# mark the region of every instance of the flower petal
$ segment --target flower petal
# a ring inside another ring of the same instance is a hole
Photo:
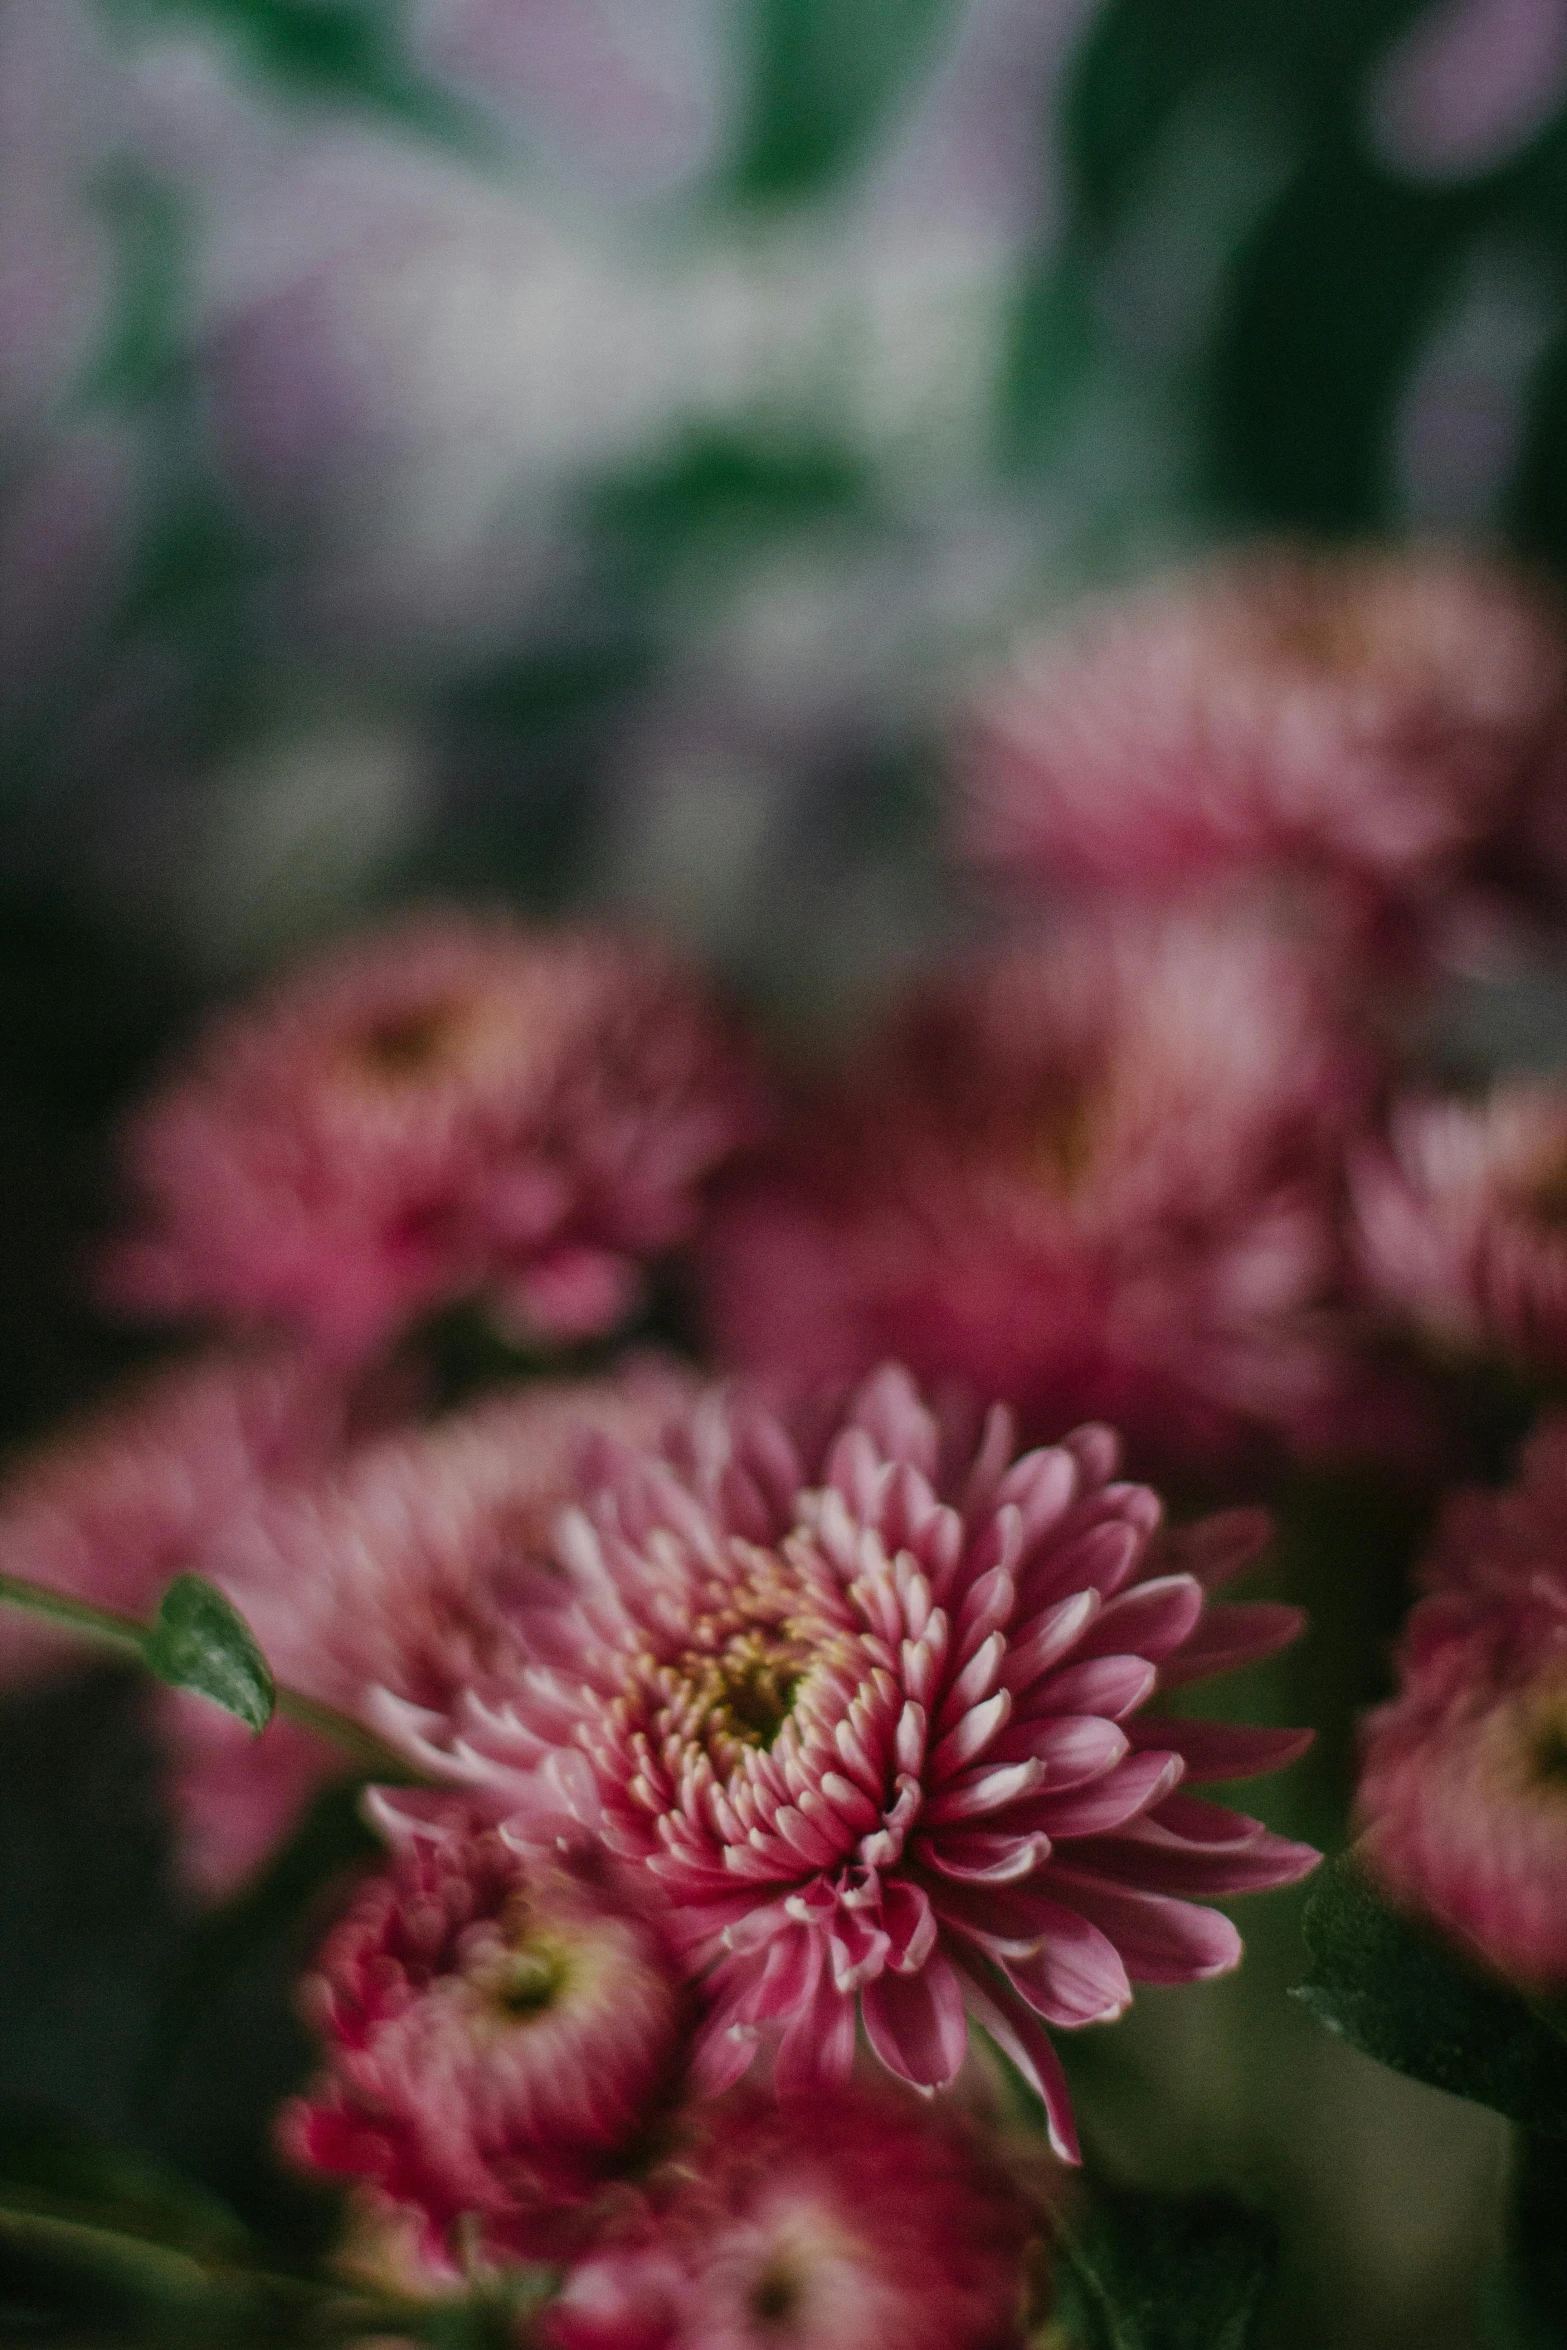
[[[961,2068],[967,2050],[967,2021],[961,1987],[950,1963],[937,1950],[919,1971],[904,1975],[889,1970],[863,1988],[860,2005],[867,2037],[875,2053],[893,2074],[919,2088],[940,2088],[951,2082]]]

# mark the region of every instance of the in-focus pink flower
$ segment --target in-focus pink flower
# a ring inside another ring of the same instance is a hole
[[[1352,902],[1422,906],[1437,900],[1523,791],[1563,718],[1567,649],[1555,614],[1532,585],[1500,567],[1451,551],[1346,553],[1266,550],[1232,556],[1183,581],[1153,585],[1021,650],[1010,670],[977,693],[965,752],[965,845],[979,860],[1035,879],[1163,894],[1219,879],[1288,868],[1330,877]]]
[[[702,1182],[754,1123],[755,1102],[732,1040],[690,977],[655,949],[603,932],[529,930],[503,917],[419,916],[318,957],[253,1005],[219,1017],[128,1127],[125,1158],[141,1224],[107,1261],[105,1285],[118,1302],[149,1313],[285,1323],[346,1359],[372,1351],[422,1310],[482,1292],[528,1331],[573,1338],[613,1328],[636,1302],[644,1261],[687,1236]]]
[[[657,1455],[629,1451],[556,1537],[563,1582],[517,1612],[516,1636],[529,1663],[461,1695],[443,1715],[383,1701],[379,1717],[432,1767],[470,1782],[524,1840],[588,1835],[656,1878],[671,1904],[673,1932],[716,2003],[702,2055],[710,2088],[745,2070],[760,2032],[775,2041],[774,2078],[785,2093],[848,2076],[859,2018],[882,2064],[918,2087],[950,2083],[964,2061],[971,2012],[1012,2056],[1045,2099],[1057,2148],[1074,2146],[1063,2076],[1041,2020],[1068,2027],[1119,2015],[1134,1979],[1176,1983],[1225,1971],[1241,1953],[1229,1919],[1190,1900],[1288,1883],[1315,1857],[1237,1814],[1194,1801],[1179,1782],[1269,1769],[1302,1746],[1296,1735],[1144,1715],[1150,1694],[1272,1651],[1299,1628],[1293,1608],[1205,1606],[1205,1589],[1253,1557],[1266,1523],[1244,1511],[1165,1538],[1154,1493],[1115,1479],[1116,1439],[1094,1427],[1014,1462],[1010,1414],[992,1411],[977,1450],[945,1436],[904,1373],[888,1369],[869,1382],[827,1440],[805,1450],[761,1407],[714,1394]]]
[[[117,1612],[143,1616],[180,1571],[209,1572],[225,1538],[275,1483],[314,1475],[349,1441],[356,1401],[343,1383],[318,1366],[280,1352],[249,1354],[213,1353],[146,1376],[67,1430],[17,1460],[0,1495],[0,1563],[8,1571]],[[83,1660],[83,1643],[8,1609],[0,1612],[0,1683]]]
[[[606,1436],[651,1444],[695,1392],[695,1377],[670,1360],[641,1354],[604,1379],[532,1384],[468,1407],[431,1427],[406,1429],[361,1446],[329,1472],[272,1491],[212,1549],[206,1569],[247,1618],[280,1682],[354,1717],[363,1714],[368,1690],[382,1688],[426,1706],[446,1704],[467,1682],[492,1676],[515,1652],[503,1616],[509,1592],[548,1556],[553,1519],[571,1494],[585,1455]],[[312,1795],[345,1768],[341,1749],[279,1715],[259,1738],[204,1700],[162,1694],[160,1719],[183,1874],[207,1898],[233,1890],[285,1836]]]
[[[691,1997],[657,1921],[614,1867],[583,1852],[570,1861],[527,1865],[494,1833],[450,1805],[409,1826],[395,1867],[366,1887],[330,1938],[305,1989],[309,2011],[326,2044],[327,2072],[311,2093],[286,2108],[279,2127],[284,2150],[313,2168],[363,2181],[421,2222],[420,2253],[432,2275],[460,2273],[467,2259],[564,2258],[608,2184],[642,2164],[682,2087],[692,2019]]]
[[[1516,1079],[1498,1083],[1485,1100],[1410,1098],[1394,1106],[1387,1143],[1367,1143],[1351,1156],[1359,1262],[1371,1293],[1441,1348],[1504,1360],[1521,1372],[1559,1376],[1567,1367],[1567,1087],[1556,1081]]]
[[[1066,927],[1044,946],[1013,947],[925,986],[836,1090],[806,1109],[782,1148],[732,1178],[699,1244],[710,1329],[728,1362],[808,1387],[896,1356],[929,1383],[955,1379],[1014,1404],[1027,1437],[1048,1436],[1087,1411],[1122,1430],[1137,1470],[1176,1480],[1244,1476],[1272,1466],[1282,1445],[1309,1451],[1410,1444],[1419,1430],[1407,1396],[1373,1375],[1343,1306],[1342,1146],[1370,1108],[1372,1072],[1347,1035],[1320,967],[1258,925],[1175,918]]]
[[[1428,1587],[1408,1618],[1399,1648],[1397,1694],[1367,1717],[1358,1804],[1368,1856],[1394,1896],[1433,1915],[1508,1977],[1535,1989],[1567,1987],[1567,1672],[1567,1415],[1543,1421],[1524,1451],[1520,1480],[1510,1489],[1462,1491],[1447,1502],[1422,1579]]]
[[[1029,2260],[1042,2215],[991,2147],[950,2104],[935,2107],[889,2092],[856,2087],[824,2095],[807,2110],[743,2092],[715,2110],[704,2140],[686,2159],[690,2175],[637,2252],[614,2251],[582,2264],[551,2314],[550,2340],[560,2350],[1013,2350],[1022,2343],[1030,2289]]]

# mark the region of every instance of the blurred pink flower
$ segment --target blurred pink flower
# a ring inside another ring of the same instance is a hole
[[[430,913],[328,951],[276,985],[261,1001],[218,1018],[127,1129],[126,1160],[142,1222],[108,1259],[105,1287],[137,1311],[289,1323],[334,1356],[353,1359],[376,1349],[418,1313],[481,1292],[525,1330],[564,1339],[611,1329],[636,1303],[644,1261],[688,1235],[702,1181],[752,1127],[755,1100],[733,1041],[688,977],[657,950],[604,932],[529,930],[504,918]]]
[[[784,2093],[847,2076],[858,2017],[884,2066],[922,2088],[951,2082],[963,2063],[972,2012],[1039,2089],[1063,2153],[1074,2145],[1064,2078],[1040,2019],[1068,2027],[1120,2014],[1134,1978],[1175,1983],[1225,1971],[1241,1953],[1230,1921],[1187,1900],[1288,1883],[1316,1857],[1240,1816],[1193,1801],[1177,1782],[1269,1769],[1301,1746],[1294,1735],[1135,1715],[1152,1693],[1272,1651],[1299,1628],[1294,1609],[1205,1606],[1205,1588],[1255,1556],[1266,1522],[1240,1512],[1162,1540],[1155,1494],[1114,1480],[1115,1437],[1094,1427],[1013,1463],[1010,1415],[993,1410],[977,1450],[944,1434],[904,1373],[886,1369],[868,1383],[827,1440],[805,1453],[761,1406],[712,1395],[657,1454],[629,1450],[556,1537],[564,1583],[515,1611],[524,1665],[464,1692],[444,1714],[384,1701],[379,1715],[426,1763],[481,1790],[519,1838],[593,1837],[661,1883],[681,1945],[717,2003],[703,2045],[703,2081],[716,2088],[745,2069],[765,2028]]]
[[[1428,1591],[1411,1612],[1400,1644],[1396,1696],[1367,1716],[1358,1804],[1368,1856],[1394,1896],[1433,1915],[1504,1974],[1536,1990],[1567,1986],[1567,1884],[1561,1861],[1567,1826],[1567,1415],[1544,1421],[1524,1451],[1521,1478],[1511,1489],[1462,1491],[1448,1501],[1423,1578]]]
[[[1372,1376],[1345,1310],[1340,1190],[1343,1142],[1369,1111],[1374,1073],[1347,1037],[1320,967],[1257,925],[1165,916],[1156,922],[1071,926],[1041,947],[1012,948],[924,986],[845,1081],[806,1108],[780,1150],[735,1172],[701,1238],[699,1265],[712,1334],[728,1361],[802,1384],[856,1376],[891,1355],[931,1382],[958,1380],[1015,1405],[1026,1436],[1050,1435],[1087,1411],[1122,1430],[1137,1471],[1186,1482],[1271,1468],[1282,1443],[1308,1452],[1410,1445],[1420,1431],[1406,1392]]]
[[[279,1681],[353,1716],[363,1715],[368,1690],[379,1687],[423,1705],[448,1704],[462,1687],[516,1658],[502,1612],[510,1589],[547,1559],[553,1519],[570,1494],[583,1459],[605,1435],[651,1444],[694,1391],[695,1380],[670,1360],[633,1355],[604,1380],[533,1384],[470,1407],[433,1427],[410,1429],[362,1447],[330,1474],[275,1491],[221,1544],[208,1569],[251,1625]],[[222,1895],[247,1876],[286,1834],[313,1793],[345,1768],[341,1750],[289,1720],[276,1717],[259,1739],[212,1705],[170,1692],[160,1702],[183,1873],[206,1896]]]
[[[1330,877],[1363,912],[1440,898],[1469,854],[1505,816],[1563,720],[1567,651],[1555,612],[1532,585],[1500,567],[1451,551],[1325,553],[1274,549],[1233,555],[1190,577],[1121,599],[1021,651],[1011,669],[977,693],[966,748],[964,840],[976,859],[1032,878],[1163,894],[1221,877],[1287,867]]]
[[[251,1355],[213,1353],[143,1377],[73,1426],[15,1461],[0,1495],[0,1567],[115,1612],[144,1616],[178,1572],[210,1572],[224,1539],[275,1482],[307,1477],[324,1468],[352,1435],[353,1398],[341,1382],[320,1368],[278,1351]],[[0,1610],[0,1683],[80,1661],[96,1651],[21,1614]]]
[[[497,1834],[450,1805],[407,1830],[395,1867],[365,1888],[326,1944],[304,1996],[326,2046],[327,2071],[312,2091],[283,2110],[279,2135],[286,2152],[310,2167],[364,2181],[422,2224],[418,2252],[432,2274],[460,2274],[470,2260],[561,2259],[610,2181],[640,2165],[681,2089],[692,2019],[691,1997],[657,1923],[622,1876],[589,1856],[527,1867]]]
[[[1567,1368],[1567,1089],[1554,1080],[1500,1081],[1484,1100],[1411,1097],[1394,1106],[1387,1143],[1366,1143],[1350,1162],[1359,1261],[1371,1293],[1442,1348],[1503,1359],[1520,1371],[1557,1376]]]
[[[637,2251],[612,2250],[581,2265],[551,2314],[548,2339],[559,2350],[764,2350],[784,2342],[793,2350],[1014,2350],[1022,2344],[1041,2214],[993,2150],[954,2108],[854,2086],[820,2098],[807,2111],[744,2092],[715,2109],[705,2143],[688,2160],[690,2177]]]

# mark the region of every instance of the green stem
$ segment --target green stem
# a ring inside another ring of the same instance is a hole
[[[9,1605],[133,1655],[145,1664],[150,1626],[136,1618],[95,1605],[22,1577],[0,1572],[0,1605]],[[340,1747],[377,1780],[401,1784],[422,1784],[423,1776],[400,1753],[352,1716],[286,1686],[275,1688],[275,1709],[304,1727]]]
[[[127,2294],[139,2307],[193,2312],[204,2304],[213,2320],[223,2311],[234,2319],[292,2313],[289,2339],[343,2339],[357,2336],[425,2334],[442,2330],[450,2323],[450,2303],[404,2296],[376,2294],[209,2257],[127,2233],[103,2221],[63,2210],[0,2202],[0,2246],[66,2263],[80,2275],[92,2275]]]

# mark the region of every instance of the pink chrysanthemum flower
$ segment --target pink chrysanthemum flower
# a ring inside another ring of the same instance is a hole
[[[1124,1433],[1138,1470],[1187,1481],[1270,1469],[1282,1445],[1308,1451],[1414,1442],[1408,1397],[1371,1375],[1345,1310],[1340,1188],[1343,1141],[1369,1109],[1372,1071],[1347,1040],[1321,969],[1259,927],[1173,917],[1151,924],[1092,924],[974,963],[919,991],[845,1082],[806,1110],[783,1148],[734,1176],[702,1237],[700,1263],[711,1329],[727,1361],[807,1387],[898,1357],[929,1382],[955,1379],[1014,1404],[1027,1436],[1049,1435],[1087,1411]]]
[[[142,1616],[177,1573],[208,1570],[228,1533],[274,1484],[316,1474],[351,1435],[354,1399],[344,1385],[318,1367],[281,1353],[207,1355],[143,1378],[67,1431],[17,1459],[0,1496],[0,1562],[6,1570],[113,1611]],[[82,1643],[10,1611],[0,1612],[0,1682],[82,1660]]]
[[[1524,1450],[1521,1480],[1507,1491],[1473,1489],[1448,1500],[1423,1577],[1429,1590],[1410,1613],[1400,1645],[1398,1693],[1366,1718],[1359,1806],[1367,1853],[1392,1894],[1454,1930],[1498,1970],[1531,1989],[1567,1987],[1567,1880],[1561,1863],[1567,1831],[1567,1416],[1546,1420]]]
[[[559,2259],[569,2253],[608,2184],[644,2162],[683,2085],[692,2001],[659,1924],[612,1867],[583,1853],[570,1862],[526,1865],[496,1833],[449,1807],[406,1829],[397,1866],[365,1888],[326,1944],[305,1993],[310,2015],[326,2044],[329,2070],[313,2091],[284,2110],[279,2135],[287,2152],[313,2168],[363,2181],[421,2223],[419,2256],[432,2275],[460,2273],[469,2260]]]
[[[126,1160],[142,1223],[108,1260],[105,1285],[121,1303],[152,1313],[285,1322],[343,1358],[369,1353],[420,1311],[481,1293],[529,1332],[574,1338],[614,1327],[635,1303],[643,1262],[687,1236],[702,1181],[754,1124],[754,1099],[731,1040],[692,980],[657,950],[606,933],[530,930],[501,918],[428,914],[330,951],[284,980],[257,1004],[220,1017],[127,1129]]]
[[[503,1618],[507,1595],[547,1557],[554,1518],[571,1494],[585,1456],[605,1437],[650,1444],[695,1391],[695,1379],[673,1362],[648,1355],[629,1358],[610,1378],[529,1385],[475,1405],[429,1428],[412,1428],[361,1446],[330,1473],[274,1490],[212,1550],[207,1569],[248,1620],[280,1682],[356,1718],[377,1687],[426,1706],[447,1704],[469,1681],[489,1677],[515,1652]],[[310,1796],[345,1767],[340,1748],[279,1716],[258,1740],[231,1717],[201,1701],[168,1693],[160,1711],[182,1870],[208,1898],[226,1893],[251,1873],[290,1829]]]
[[[1567,1088],[1555,1081],[1514,1079],[1497,1084],[1485,1100],[1410,1098],[1394,1107],[1387,1144],[1366,1144],[1350,1160],[1359,1261],[1371,1293],[1443,1349],[1504,1359],[1521,1371],[1558,1376],[1567,1368]]]
[[[1233,556],[1182,582],[1154,585],[1028,647],[976,699],[966,756],[966,846],[980,860],[1036,878],[1164,894],[1218,879],[1283,868],[1329,875],[1354,899],[1422,905],[1439,898],[1469,855],[1508,814],[1563,718],[1567,653],[1554,611],[1516,575],[1452,551],[1334,553],[1269,550]]]
[[[1241,1951],[1229,1920],[1188,1900],[1290,1882],[1315,1856],[1236,1814],[1195,1802],[1178,1782],[1268,1768],[1301,1746],[1296,1736],[1142,1715],[1150,1694],[1273,1650],[1299,1628],[1289,1607],[1205,1607],[1205,1587],[1255,1555],[1260,1523],[1248,1512],[1163,1540],[1155,1495],[1115,1479],[1115,1437],[1095,1427],[1013,1462],[1010,1415],[993,1410],[977,1452],[955,1451],[905,1375],[889,1369],[870,1381],[828,1441],[804,1453],[770,1413],[715,1394],[657,1456],[630,1452],[556,1538],[565,1587],[541,1592],[516,1618],[527,1666],[464,1694],[443,1717],[384,1701],[380,1714],[427,1762],[480,1788],[519,1837],[593,1836],[660,1882],[683,1948],[717,2005],[703,2048],[710,2087],[743,2070],[766,2029],[781,2090],[848,2075],[858,2019],[887,2069],[919,2087],[950,2083],[963,2063],[972,2012],[1045,2098],[1058,2148],[1074,2145],[1062,2073],[1041,2021],[1073,2026],[1120,2014],[1133,1978],[1172,1983],[1224,1972]]]
[[[614,2252],[584,2264],[551,2314],[550,2340],[562,2350],[1021,2350],[1031,2286],[1029,2255],[1037,2242],[1041,2213],[986,2142],[952,2108],[854,2087],[817,2100],[808,2113],[743,2093],[715,2112],[704,2143],[687,2160],[691,2175],[639,2253]]]

